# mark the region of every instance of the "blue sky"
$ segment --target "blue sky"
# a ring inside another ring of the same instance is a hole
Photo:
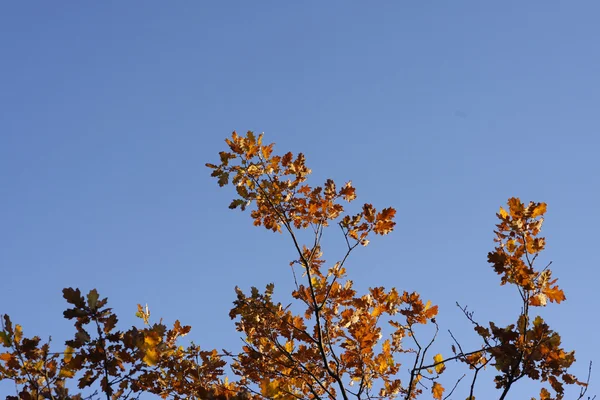
[[[8,313],[30,334],[51,335],[58,344],[70,334],[68,321],[60,321],[65,304],[60,295],[63,287],[97,288],[119,314],[123,329],[134,323],[135,305],[149,303],[153,316],[171,322],[177,318],[193,326],[191,337],[204,347],[236,349],[240,342],[228,315],[235,287],[263,286],[272,280],[284,303],[292,280],[288,265],[295,253],[286,238],[253,227],[249,216],[227,210],[233,192],[219,189],[203,164],[215,161],[231,130],[260,132],[281,151],[305,152],[316,185],[328,178],[354,181],[360,201],[398,209],[398,228],[391,236],[375,241],[352,258],[348,271],[360,289],[381,284],[416,291],[441,306],[439,322],[469,342],[475,337],[454,303],[468,304],[482,321],[513,322],[519,311],[516,293],[498,285],[499,281],[485,260],[492,247],[495,212],[510,196],[549,203],[545,231],[549,246],[542,260],[550,261],[569,301],[541,312],[562,335],[566,348],[576,348],[579,362],[574,370],[585,376],[588,360],[600,361],[596,335],[598,264],[596,255],[599,199],[600,55],[597,48],[599,4],[593,1],[565,2],[360,2],[157,2],[104,2],[6,2],[0,5],[0,272],[0,313]],[[539,386],[523,382],[514,393],[516,399],[536,394]],[[481,398],[493,398],[493,389],[482,383]]]

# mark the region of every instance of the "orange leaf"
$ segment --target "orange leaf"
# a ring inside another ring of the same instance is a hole
[[[544,289],[543,288],[543,293],[547,296],[550,301],[553,302],[559,303],[562,301],[566,300],[566,298],[563,291],[556,286],[552,287],[548,287]]]
[[[344,199],[345,200],[350,202],[356,198],[355,189],[351,184],[351,180],[345,184],[345,185],[340,191],[339,193]]]
[[[444,390],[443,386],[436,382],[434,382],[432,388],[432,392],[433,398],[437,400],[441,400],[443,395]]]
[[[371,204],[364,204],[363,209],[363,213],[366,221],[372,224],[375,220],[375,210]]]
[[[540,392],[540,400],[547,400],[551,399],[550,393],[546,388],[542,388]]]
[[[529,300],[529,304],[533,306],[545,306],[547,303],[547,296],[542,293],[538,293],[530,298]]]
[[[531,214],[531,218],[535,218],[542,215],[546,212],[547,206],[547,204],[545,203],[538,203],[533,209]]]
[[[508,200],[509,209],[511,217],[516,218],[517,218],[521,217],[524,211],[524,206],[522,202],[521,202],[519,198],[515,198],[513,197]]]

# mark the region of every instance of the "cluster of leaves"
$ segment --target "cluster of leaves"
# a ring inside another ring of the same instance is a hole
[[[249,296],[239,289],[231,317],[237,319],[236,328],[245,335],[246,345],[232,366],[246,387],[259,387],[262,395],[269,398],[305,398],[392,397],[416,398],[427,387],[423,381],[432,382],[429,388],[434,399],[442,399],[445,389],[438,381],[447,361],[456,359],[465,362],[475,371],[469,398],[474,398],[474,383],[480,369],[492,364],[500,373],[495,379],[504,399],[514,382],[524,377],[549,382],[558,400],[564,396],[563,383],[585,385],[566,372],[574,361],[574,355],[560,347],[560,336],[549,328],[539,316],[531,318],[528,307],[546,306],[547,301],[560,303],[565,298],[547,267],[538,272],[533,264],[545,245],[545,238],[538,237],[546,208],[545,203],[530,203],[527,207],[517,198],[509,199],[509,212],[501,208],[498,216],[501,221],[496,232],[498,247],[488,257],[503,283],[516,285],[523,300],[523,308],[517,324],[500,329],[491,321],[488,329],[477,323],[464,308],[465,313],[483,340],[482,349],[468,352],[453,347],[454,356],[446,359],[439,354],[434,355],[433,364],[425,365],[425,359],[437,335],[437,307],[428,302],[424,304],[417,293],[400,293],[395,289],[371,288],[367,294],[358,296],[346,274],[345,261],[358,244],[367,246],[369,233],[384,235],[393,230],[395,210],[390,207],[377,212],[371,204],[364,204],[358,214],[346,215],[342,201],[351,202],[356,199],[356,191],[349,181],[339,191],[331,179],[322,186],[312,187],[305,183],[310,172],[302,154],[273,155],[273,144],[263,145],[262,137],[249,132],[244,137],[235,133],[226,141],[230,149],[220,153],[221,164],[207,164],[221,187],[232,182],[239,197],[233,200],[230,207],[244,209],[254,202],[257,207],[250,212],[255,224],[277,232],[284,230],[291,236],[297,255],[290,265],[299,269],[306,282],[297,284],[291,296],[305,306],[304,314],[296,315],[272,299],[274,287],[270,284],[263,293],[254,287]],[[348,248],[327,269],[321,246],[322,230],[335,222],[340,226]],[[413,329],[416,324],[434,324],[436,334],[428,343],[420,344]],[[401,355],[409,359],[410,373],[405,383],[398,378]],[[310,228],[314,236],[309,245],[299,243],[297,231]],[[388,323],[392,329],[389,337],[384,337],[382,326]],[[542,399],[551,398],[546,388],[539,393]]]
[[[254,287],[249,297],[237,288],[238,297],[229,316],[238,319],[237,329],[245,334],[247,344],[232,365],[236,373],[243,377],[243,384],[254,384],[261,388],[261,394],[268,397],[319,398],[346,398],[350,395],[371,397],[375,381],[382,383],[377,396],[417,395],[419,389],[403,387],[397,376],[401,365],[395,358],[398,354],[415,351],[421,359],[427,352],[402,348],[401,341],[407,335],[412,335],[412,326],[433,320],[438,307],[424,304],[417,293],[398,293],[396,289],[372,288],[368,294],[358,296],[347,276],[344,264],[351,252],[359,245],[368,246],[370,233],[385,235],[393,231],[395,210],[388,207],[378,212],[371,204],[364,204],[356,215],[344,215],[344,202],[352,202],[356,197],[355,189],[349,181],[338,190],[333,180],[327,180],[323,186],[311,187],[305,183],[311,171],[305,164],[305,155],[288,153],[282,156],[272,155],[273,144],[262,145],[262,134],[257,137],[250,131],[244,138],[235,133],[227,141],[231,152],[220,152],[221,165],[207,164],[222,187],[230,181],[235,185],[239,198],[233,200],[229,208],[244,208],[254,202],[256,207],[251,214],[255,225],[279,232],[285,229],[290,235],[298,256],[291,263],[292,268],[298,268],[307,281],[301,285],[297,282],[292,297],[306,306],[303,315],[295,315],[288,309],[272,302],[273,285],[269,285],[263,294]],[[347,247],[346,251],[332,267],[326,269],[320,242],[324,229],[335,221],[341,227]],[[314,239],[309,248],[299,242],[295,231],[308,228],[314,233]],[[385,315],[398,318],[388,321],[394,331],[384,340],[379,322]],[[358,387],[352,390],[347,387],[347,379]]]
[[[497,216],[500,221],[495,232],[497,245],[493,252],[488,253],[488,260],[494,269],[500,276],[502,285],[508,284],[516,286],[522,301],[521,312],[516,323],[503,328],[497,327],[493,322],[489,322],[489,328],[480,325],[469,316],[475,325],[475,329],[484,342],[488,358],[494,360],[493,364],[500,373],[495,379],[496,387],[503,390],[501,398],[505,397],[513,384],[524,377],[549,383],[559,400],[564,397],[564,384],[577,384],[585,388],[585,383],[579,381],[566,371],[575,362],[574,351],[567,352],[562,348],[560,335],[549,327],[540,316],[531,316],[530,307],[544,307],[548,301],[558,303],[566,299],[564,293],[556,284],[557,280],[551,278],[550,263],[540,270],[536,268],[535,262],[545,246],[545,238],[539,236],[547,207],[545,203],[530,203],[526,205],[515,197],[508,200],[508,211],[501,207]],[[475,362],[466,360],[471,365],[488,363],[488,359],[482,355]],[[540,399],[550,399],[550,392],[545,388],[541,388]]]
[[[305,164],[305,156],[301,153],[295,157],[290,151],[282,156],[272,155],[274,144],[262,145],[262,134],[257,137],[250,131],[244,138],[234,132],[231,139],[225,139],[232,152],[220,151],[221,165],[207,164],[209,168],[213,169],[212,176],[217,178],[220,186],[228,185],[230,179],[240,197],[231,201],[230,208],[245,210],[247,206],[254,202],[257,208],[250,213],[256,225],[275,231],[281,231],[282,225],[290,232],[293,228],[324,227],[328,226],[330,221],[336,220],[345,211],[339,200],[350,202],[356,198],[355,189],[349,181],[338,191],[333,180],[327,180],[323,187],[318,186],[313,188],[304,183],[311,171]],[[365,204],[362,212],[356,215],[344,217],[342,224],[347,235],[365,245],[368,232],[384,235],[392,231],[394,224],[395,209],[389,208],[377,213],[371,204]]]
[[[523,306],[516,323],[503,328],[492,322],[482,326],[465,307],[463,311],[483,343],[473,351],[464,351],[457,339],[448,358],[432,351],[439,331],[436,319],[438,307],[417,294],[376,286],[359,295],[347,273],[346,262],[355,248],[368,245],[370,235],[388,235],[394,228],[394,208],[377,209],[368,203],[358,207],[358,213],[346,213],[347,204],[356,200],[356,191],[350,181],[338,187],[332,179],[315,188],[306,184],[310,172],[303,154],[273,155],[273,144],[262,144],[263,136],[249,132],[243,137],[234,132],[227,142],[229,149],[220,153],[220,164],[207,164],[221,187],[232,182],[238,195],[229,206],[243,210],[251,206],[254,225],[289,235],[296,256],[290,262],[295,284],[288,307],[274,300],[274,285],[269,283],[263,291],[253,287],[248,294],[239,288],[230,315],[246,343],[239,352],[204,351],[194,344],[184,347],[177,342],[192,329],[176,321],[170,330],[162,322],[150,324],[148,308],[138,305],[137,316],[143,320],[143,327],[116,331],[117,317],[94,289],[84,299],[79,290],[64,289],[64,296],[71,307],[64,312],[65,318],[74,320],[75,334],[63,353],[51,353],[49,343],[42,344],[40,338],[24,338],[21,327],[5,316],[0,339],[7,351],[0,354],[0,379],[13,380],[19,390],[10,399],[83,399],[82,394],[69,394],[67,382],[75,379],[80,391],[96,384],[107,399],[127,399],[145,392],[172,399],[370,399],[417,398],[428,393],[436,400],[450,398],[462,378],[449,391],[439,381],[449,361],[457,360],[466,364],[473,373],[468,400],[475,400],[475,383],[480,371],[490,365],[498,371],[495,381],[503,400],[516,382],[524,378],[546,382],[554,394],[542,387],[539,400],[563,399],[565,384],[581,385],[580,400],[588,387],[567,371],[575,360],[574,353],[563,350],[559,335],[529,310],[566,300],[548,266],[538,271],[534,263],[546,244],[540,233],[546,207],[544,203],[523,204],[518,198],[509,199],[508,210],[500,209],[496,235],[497,247],[487,257],[504,284],[517,286]],[[327,263],[321,243],[326,227],[339,226],[346,248]],[[225,357],[232,359],[229,365],[237,378],[233,383],[224,377]],[[427,341],[417,337],[418,327],[428,326],[432,334]],[[308,232],[309,242],[301,243],[299,231]]]
[[[245,398],[244,391],[235,385],[220,379],[225,363],[215,350],[205,351],[193,344],[185,348],[177,345],[178,339],[188,334],[191,328],[176,321],[171,329],[160,323],[149,324],[149,309],[138,305],[137,316],[143,319],[144,327],[140,329],[133,327],[126,331],[116,331],[117,317],[107,305],[107,298],[101,299],[94,288],[84,299],[79,289],[65,288],[63,292],[64,297],[71,306],[63,313],[66,319],[74,320],[75,333],[73,339],[67,340],[64,352],[50,352],[49,342],[42,344],[39,337],[25,338],[20,325],[13,325],[9,317],[5,314],[0,335],[2,346],[8,350],[0,354],[0,379],[13,380],[18,389],[17,396],[7,396],[7,399],[84,399],[82,393],[70,394],[67,381],[76,380],[78,389],[90,388],[99,381],[99,391],[109,399],[126,399],[135,397],[144,392],[158,395],[162,398],[185,399],[191,398],[218,399]],[[97,390],[85,398],[91,399],[99,395]]]

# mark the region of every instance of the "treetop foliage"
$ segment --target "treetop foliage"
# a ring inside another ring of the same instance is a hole
[[[229,315],[245,343],[240,350],[204,350],[194,343],[184,346],[179,341],[192,330],[177,320],[171,327],[151,320],[148,306],[136,306],[141,326],[118,331],[118,318],[94,288],[84,297],[79,289],[65,288],[62,293],[69,306],[63,316],[74,323],[74,335],[58,353],[38,336],[27,338],[20,326],[4,315],[0,337],[0,379],[15,382],[15,393],[6,399],[135,399],[142,393],[151,393],[166,399],[412,399],[421,398],[446,399],[461,389],[470,400],[476,399],[478,374],[485,368],[494,369],[498,399],[505,399],[516,383],[524,379],[541,382],[539,400],[564,399],[566,385],[580,386],[578,399],[585,397],[589,377],[583,382],[568,372],[575,360],[574,352],[563,349],[560,336],[534,310],[567,299],[548,265],[540,267],[537,261],[547,242],[540,235],[547,206],[543,203],[523,203],[517,198],[510,198],[506,207],[499,209],[494,241],[496,245],[487,258],[503,285],[513,286],[520,297],[521,308],[517,320],[507,326],[476,321],[471,312],[461,309],[480,340],[469,350],[451,334],[454,345],[440,352],[434,351],[439,332],[438,307],[414,292],[376,286],[358,294],[347,270],[347,260],[357,248],[368,245],[375,235],[385,236],[394,230],[396,210],[390,207],[379,209],[366,202],[353,213],[346,213],[346,207],[358,198],[351,182],[338,185],[329,178],[321,187],[307,184],[310,172],[303,154],[273,155],[274,144],[263,144],[263,136],[248,132],[244,137],[235,132],[226,141],[229,150],[219,152],[219,164],[207,164],[220,186],[234,185],[236,196],[228,207],[249,211],[254,225],[287,235],[295,252],[290,262],[295,286],[287,306],[274,300],[275,284],[269,283],[263,291],[253,287],[248,292],[236,286],[236,297]],[[341,235],[346,249],[340,254],[328,254],[328,262],[320,242],[328,227],[327,233]],[[456,368],[464,367],[465,374],[454,382],[443,378],[451,363]],[[308,232],[311,239],[306,244],[300,241],[299,231]],[[423,338],[419,326],[430,326],[431,336]],[[466,376],[471,383],[459,385]],[[94,391],[86,396],[76,391]]]

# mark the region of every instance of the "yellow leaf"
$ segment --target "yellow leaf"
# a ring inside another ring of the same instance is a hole
[[[294,348],[294,345],[292,341],[288,341],[287,343],[286,341],[285,349],[288,353],[292,353]]]
[[[67,378],[71,378],[75,375],[75,371],[72,370],[67,368],[61,368],[59,373],[59,377]]]
[[[374,307],[371,313],[372,316],[377,317],[381,315],[382,313],[386,311],[386,307],[383,305],[378,305]]]
[[[504,219],[508,217],[508,214],[506,210],[502,207],[500,207],[499,214],[501,217],[502,218]]]
[[[22,332],[22,326],[18,324],[15,327],[14,335],[14,339],[17,344],[21,341],[23,333]]]
[[[64,362],[67,363],[71,361],[74,351],[74,349],[69,346],[67,346],[64,353]]]
[[[276,381],[270,381],[266,379],[261,382],[260,388],[261,386],[261,394],[266,397],[269,398],[277,398],[279,393],[279,381],[275,380]]]
[[[155,348],[150,348],[145,351],[145,355],[143,359],[143,360],[146,364],[150,366],[154,366],[158,362],[159,356],[159,355]]]
[[[508,252],[512,253],[515,251],[516,247],[516,243],[514,239],[509,239],[506,244],[506,249],[507,247]]]
[[[151,347],[155,347],[157,344],[161,342],[161,338],[157,334],[153,332],[148,332],[150,333],[146,334],[144,340],[147,346]]]
[[[535,218],[544,214],[545,214],[547,208],[547,204],[545,203],[540,203],[534,207],[532,211],[531,218]]]
[[[444,357],[440,354],[438,354],[433,357],[434,361],[437,365],[435,365],[435,369],[438,374],[442,373],[445,369],[445,366],[443,362],[442,364],[443,358]]]
[[[443,386],[436,382],[434,382],[432,388],[432,392],[433,398],[437,400],[441,400],[443,395],[444,390]]]
[[[382,347],[382,352],[385,354],[389,355],[391,351],[391,344],[389,339],[386,339],[383,344]]]

